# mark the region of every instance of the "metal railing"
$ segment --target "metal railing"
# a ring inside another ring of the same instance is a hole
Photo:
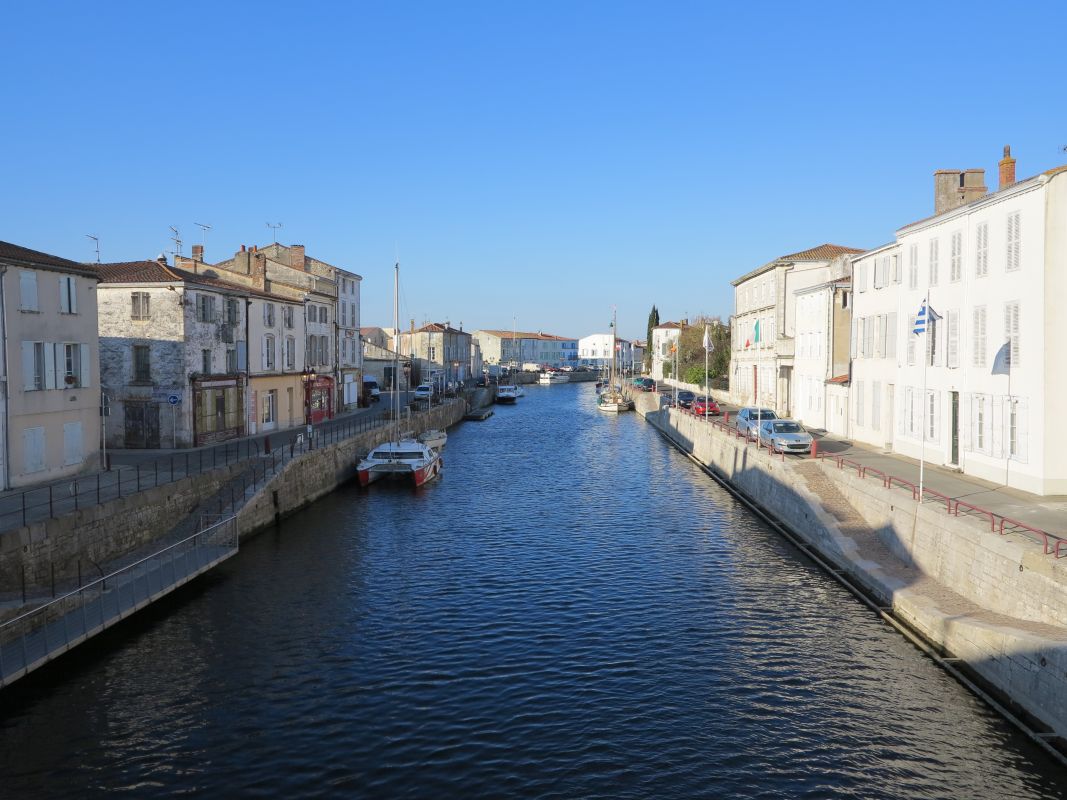
[[[0,498],[0,530],[6,530],[49,519],[54,519],[77,510],[94,506],[180,480],[253,459],[271,452],[271,444],[289,446],[297,442],[323,445],[339,441],[391,423],[379,417],[369,418],[364,416],[326,422],[313,429],[310,441],[303,428],[296,428],[269,435],[265,439],[247,438],[218,445],[160,457],[134,466],[120,467],[115,470],[23,490]]]
[[[972,515],[983,518],[989,522],[991,532],[996,532],[1002,535],[1013,532],[1021,533],[1042,544],[1044,554],[1060,558],[1067,555],[1067,537],[1063,537],[981,507],[975,504],[954,498],[923,485],[922,490],[922,503],[933,499],[939,505],[943,504],[947,515],[959,516],[962,512],[964,516]],[[904,489],[910,493],[914,501],[919,501],[919,486],[913,482],[839,455],[813,451],[813,458],[831,460],[840,469],[854,469],[859,479],[876,478],[885,489]],[[719,417],[708,417],[707,421],[710,426],[729,436],[744,439],[749,443],[754,441],[729,423],[729,414]],[[676,411],[704,420],[704,415],[694,413],[689,409],[680,408]],[[757,448],[764,447],[757,438],[754,442]]]
[[[236,516],[221,517],[202,517],[201,529],[197,533],[85,585],[0,625],[0,687],[10,683],[106,629],[163,595],[168,593],[235,554],[239,548]]]

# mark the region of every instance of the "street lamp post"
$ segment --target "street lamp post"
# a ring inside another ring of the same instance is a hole
[[[312,397],[314,384],[317,377],[314,368],[305,367],[302,374],[305,388],[305,424],[309,427],[309,432],[312,425]]]

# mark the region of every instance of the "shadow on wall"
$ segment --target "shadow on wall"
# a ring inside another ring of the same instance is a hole
[[[720,468],[709,467],[736,490],[785,525],[800,540],[814,545],[815,550],[879,605],[892,610],[893,616],[928,642],[943,657],[961,659],[951,665],[1041,736],[1047,745],[1067,758],[1067,632],[1060,628],[994,613],[951,591],[913,562],[908,554],[911,546],[890,523],[872,528],[815,461],[782,462],[763,456],[751,445],[736,446],[727,441],[719,444],[732,450]],[[648,417],[680,449],[693,456],[695,442],[674,425],[664,426],[665,413]],[[788,482],[787,470],[819,498],[818,505]]]

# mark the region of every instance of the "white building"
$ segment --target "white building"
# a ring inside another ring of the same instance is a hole
[[[831,263],[837,257],[863,251],[832,244],[824,244],[807,250],[782,256],[732,281],[735,291],[735,312],[731,319],[732,333],[729,400],[739,405],[759,404],[774,407],[783,417],[791,412],[792,373],[794,368],[795,300],[797,291],[828,281],[833,277]]]
[[[842,392],[839,387],[848,376],[851,313],[850,282],[844,275],[850,271],[849,257],[843,256],[835,259],[833,272],[842,276],[795,292],[796,315],[794,367],[791,416],[810,427],[847,435],[848,414],[847,391]]]
[[[1014,162],[1007,151],[1000,165],[1000,190],[986,195],[979,170],[941,171],[935,174],[935,215],[897,230],[898,267],[876,277],[870,258],[856,261],[854,321],[859,354],[854,368],[853,411],[857,433],[866,441],[891,442],[895,451],[930,462],[958,467],[967,474],[1045,495],[1067,493],[1067,432],[1059,419],[1067,389],[1067,377],[1059,344],[1067,277],[1067,166],[1015,183]],[[883,323],[869,321],[884,316],[887,332],[895,311],[896,359],[879,355],[878,338]],[[936,317],[928,333],[918,336],[910,332],[925,295]],[[993,374],[998,352],[1004,348],[1010,367]],[[874,344],[861,348],[860,339]]]
[[[687,326],[687,319],[680,323],[674,322],[667,322],[652,328],[652,370],[651,377],[657,381],[664,379],[664,364],[671,364],[667,371],[673,376],[675,349],[678,345],[683,328]]]
[[[583,337],[578,340],[578,361],[580,365],[598,369],[604,369],[610,367],[613,342],[615,350],[616,371],[629,372],[635,368],[634,344],[629,340],[615,337],[610,333],[599,333]],[[643,351],[637,361],[639,369],[640,360],[643,356]]]
[[[578,340],[545,333],[541,331],[532,332],[484,329],[475,331],[472,335],[479,345],[483,363],[489,365],[505,365],[521,368],[523,364],[529,363],[552,367],[573,366],[579,364],[578,347]]]
[[[0,486],[5,489],[68,477],[99,467],[100,425],[99,352],[97,330],[97,276],[80,263],[0,241],[0,328],[3,332],[2,365],[5,390],[0,397]]]

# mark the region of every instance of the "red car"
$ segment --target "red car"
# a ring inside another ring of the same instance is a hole
[[[721,410],[712,398],[699,397],[692,402],[691,409],[692,413],[699,416],[717,416],[721,415]]]

